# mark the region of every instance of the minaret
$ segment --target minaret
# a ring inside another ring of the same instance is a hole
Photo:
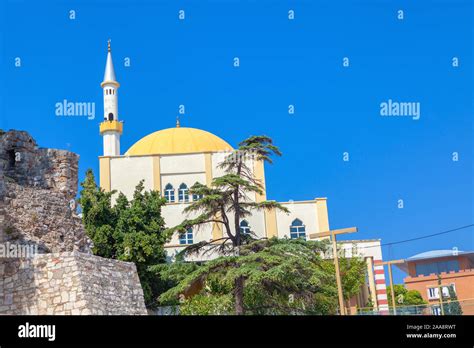
[[[100,133],[103,137],[103,146],[104,156],[120,156],[120,136],[123,130],[123,123],[118,121],[118,96],[117,92],[120,85],[116,80],[112,59],[110,39],[108,41],[108,49],[107,58],[103,82],[100,84],[103,89],[104,105],[104,120],[100,125]]]

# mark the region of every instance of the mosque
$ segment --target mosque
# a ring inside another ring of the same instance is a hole
[[[103,138],[103,155],[99,156],[100,186],[107,191],[116,190],[123,193],[130,199],[138,182],[144,180],[145,189],[158,191],[168,202],[161,210],[166,224],[169,228],[179,224],[187,217],[182,210],[191,202],[200,198],[189,194],[189,188],[196,183],[210,185],[213,179],[224,174],[218,165],[233,151],[232,146],[216,135],[200,129],[181,127],[178,120],[175,127],[156,131],[145,136],[136,142],[122,155],[120,148],[120,138],[123,132],[123,123],[119,120],[118,107],[118,90],[120,86],[115,76],[109,40],[104,78],[102,84],[104,103],[104,119],[100,126],[100,133]],[[309,239],[310,234],[329,231],[329,224],[326,198],[315,198],[302,201],[280,202],[283,206],[289,209],[290,213],[272,210],[257,211],[241,222],[240,227],[242,233],[253,232],[257,237],[300,238]],[[369,281],[361,295],[366,297],[357,300],[363,305],[370,298],[374,304],[382,307],[386,305],[385,281],[382,266],[373,265],[382,260],[380,240],[366,240],[345,242],[343,247],[353,253],[353,245],[370,244],[374,247],[363,248],[368,267]],[[195,230],[189,229],[187,233],[173,236],[170,242],[166,245],[167,253],[171,257],[184,248],[198,242],[215,240],[224,236],[220,224],[213,223]],[[265,188],[264,162],[249,159],[254,176],[262,182]],[[248,198],[256,202],[267,200],[265,191],[261,194],[253,194]],[[209,259],[217,256],[209,253],[198,257]]]

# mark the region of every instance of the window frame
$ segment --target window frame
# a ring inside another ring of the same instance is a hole
[[[167,203],[174,203],[175,201],[175,190],[172,184],[170,183],[169,183],[165,186],[164,193],[164,198],[166,199]],[[169,192],[170,196],[171,199],[168,198],[168,194]]]
[[[244,220],[241,221],[239,225],[239,230],[242,236],[243,235],[249,235],[251,234],[251,230],[250,225],[248,221],[244,219]],[[246,223],[245,224],[245,225],[242,224]]]
[[[189,202],[189,187],[184,183],[182,183],[178,188],[178,202],[181,203],[185,203]],[[186,188],[181,188],[184,186]]]
[[[292,222],[289,228],[290,230],[290,239],[297,239],[302,238],[306,241],[306,227],[302,220],[298,218],[295,218]],[[296,225],[299,221],[300,225]]]
[[[186,232],[180,233],[178,236],[180,246],[181,245],[190,245],[194,244],[194,233],[192,228],[191,227],[187,229]]]

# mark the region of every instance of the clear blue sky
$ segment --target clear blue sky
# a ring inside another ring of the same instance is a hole
[[[266,134],[272,137],[285,155],[266,168],[268,198],[285,201],[327,197],[331,228],[358,226],[359,233],[344,238],[380,238],[386,243],[441,231],[473,223],[473,120],[474,115],[473,72],[473,2],[469,0],[415,1],[209,1],[50,1],[13,1],[0,0],[0,128],[27,130],[44,147],[67,149],[80,154],[80,179],[88,167],[98,173],[98,156],[103,151],[98,125],[102,117],[102,91],[100,87],[106,58],[106,40],[111,37],[116,74],[121,86],[119,90],[119,116],[125,123],[121,146],[123,152],[137,140],[153,131],[174,126],[179,104],[186,105],[186,114],[180,118],[183,126],[200,128],[216,134],[234,145],[249,135]],[[434,249],[474,250],[473,228],[446,235],[384,248],[384,259],[403,258]],[[389,100],[421,103],[421,118],[416,121],[409,118],[379,116],[379,104]],[[96,102],[96,119],[55,116],[55,104],[64,99],[75,102]],[[342,67],[342,57],[350,57],[350,68]],[[233,68],[233,57],[240,57],[241,67]],[[296,114],[288,115],[288,104],[295,104]],[[178,20],[179,9],[185,9],[186,20]],[[452,57],[459,57],[459,68],[452,68]],[[349,163],[341,160],[345,150],[351,155]],[[404,21],[397,20],[398,9],[404,10]],[[76,10],[76,20],[69,20],[69,10]],[[124,67],[124,57],[131,57],[131,67]],[[452,162],[452,152],[459,152],[459,162]],[[404,199],[404,209],[397,209],[397,199]],[[296,12],[292,22],[287,18],[290,8]],[[15,57],[21,57],[21,68],[15,67]],[[396,280],[400,282],[403,274],[396,272]]]

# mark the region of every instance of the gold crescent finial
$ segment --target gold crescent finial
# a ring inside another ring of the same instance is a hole
[[[111,52],[111,41],[109,38],[108,43],[108,52]]]
[[[176,128],[179,128],[180,126],[179,116],[177,116],[176,121]]]

